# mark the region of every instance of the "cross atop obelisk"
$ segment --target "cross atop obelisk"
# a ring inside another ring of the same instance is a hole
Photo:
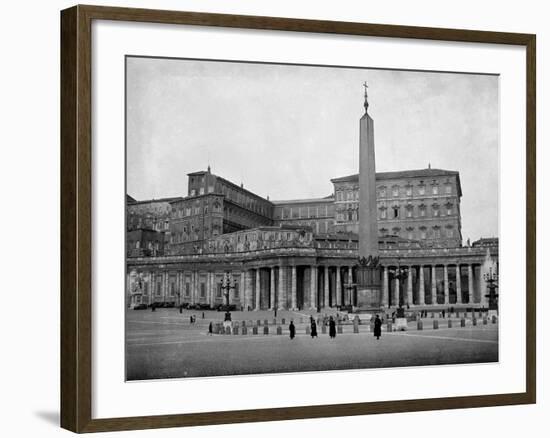
[[[364,103],[365,111],[368,111],[368,105],[369,107],[368,100],[368,91],[367,93],[368,85],[366,81],[363,83],[364,91]]]

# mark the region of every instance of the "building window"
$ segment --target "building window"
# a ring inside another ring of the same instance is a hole
[[[446,232],[447,238],[452,238],[454,233],[453,234],[453,229],[451,228],[447,228]]]
[[[436,228],[438,227],[434,228],[434,237],[436,238],[440,238],[441,236],[441,232],[440,228]]]
[[[382,208],[384,209],[381,209],[380,215],[381,219],[386,219],[387,217],[387,215],[386,208]]]
[[[200,187],[199,192],[200,195],[203,195],[204,193],[204,187]]]
[[[392,190],[392,196],[394,197],[398,197],[399,195],[399,188],[397,187],[393,187]]]
[[[195,196],[196,195],[196,191],[197,190],[193,189],[191,191],[191,196]]]
[[[420,235],[421,239],[426,239],[427,235],[426,230],[427,229],[424,228],[420,229]]]
[[[200,297],[203,298],[206,296],[206,287],[205,283],[200,283]]]
[[[445,187],[445,193],[447,194],[451,194],[452,192],[452,186],[449,184],[448,183]]]
[[[418,192],[419,190],[419,195],[425,195],[425,185],[421,184],[419,187]]]
[[[452,215],[452,205],[447,205],[447,214],[448,216]]]
[[[408,229],[408,239],[412,240],[414,237],[414,233],[413,229]]]
[[[406,194],[407,196],[411,196],[412,194],[412,187],[413,186],[410,185],[406,186]]]
[[[437,205],[433,205],[432,208],[433,212],[433,216],[435,217],[439,217],[439,206]]]
[[[393,207],[393,218],[399,218],[399,207]]]
[[[380,190],[380,197],[385,197],[386,195],[386,189],[385,187],[381,187]]]
[[[438,186],[437,185],[433,185],[432,188],[432,193],[433,195],[437,195],[439,193],[438,188]]]

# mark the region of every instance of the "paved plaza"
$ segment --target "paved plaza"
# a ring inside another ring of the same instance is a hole
[[[204,311],[194,310],[185,310],[180,314],[178,309],[160,309],[152,312],[148,310],[128,310],[126,351],[127,363],[127,380],[133,380],[230,375],[372,368],[493,362],[498,361],[498,324],[489,321],[485,325],[480,319],[475,327],[470,317],[466,319],[466,327],[460,327],[460,318],[451,318],[453,328],[448,328],[448,318],[435,317],[439,322],[439,329],[433,329],[433,321],[430,317],[423,319],[425,329],[418,331],[416,321],[409,322],[407,331],[387,332],[384,324],[381,340],[376,341],[367,324],[359,325],[359,333],[354,333],[352,324],[343,324],[341,333],[332,339],[318,327],[319,338],[312,339],[306,332],[306,327],[309,323],[309,313],[286,311],[278,312],[276,320],[277,324],[273,324],[274,313],[269,311],[249,312],[232,312],[233,321],[247,321],[248,334],[208,335],[209,322],[221,322],[224,313],[213,311]],[[296,325],[297,332],[295,340],[289,339],[288,324],[291,318]],[[255,325],[258,319],[262,325],[256,335],[252,334],[251,324]],[[269,335],[263,335],[263,322],[266,318],[269,322]],[[282,335],[276,335],[276,326],[282,326]],[[196,315],[196,323],[190,323],[190,315]],[[285,325],[280,324],[285,317]]]

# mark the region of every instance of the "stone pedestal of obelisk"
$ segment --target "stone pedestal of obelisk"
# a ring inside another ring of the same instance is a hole
[[[368,112],[367,87],[365,83],[365,113],[360,120],[359,185],[359,224],[358,229],[359,251],[359,261],[357,271],[357,307],[365,310],[378,311],[381,307],[381,270],[379,263],[376,188],[376,176],[374,138],[374,123]]]

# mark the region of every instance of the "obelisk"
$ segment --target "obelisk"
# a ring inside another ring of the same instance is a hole
[[[381,304],[380,283],[380,274],[378,240],[377,213],[375,152],[374,141],[374,121],[368,113],[368,102],[367,83],[364,82],[364,103],[365,113],[360,120],[359,180],[359,223],[358,227],[359,253],[359,262],[357,280],[357,307],[374,310],[379,309]]]

